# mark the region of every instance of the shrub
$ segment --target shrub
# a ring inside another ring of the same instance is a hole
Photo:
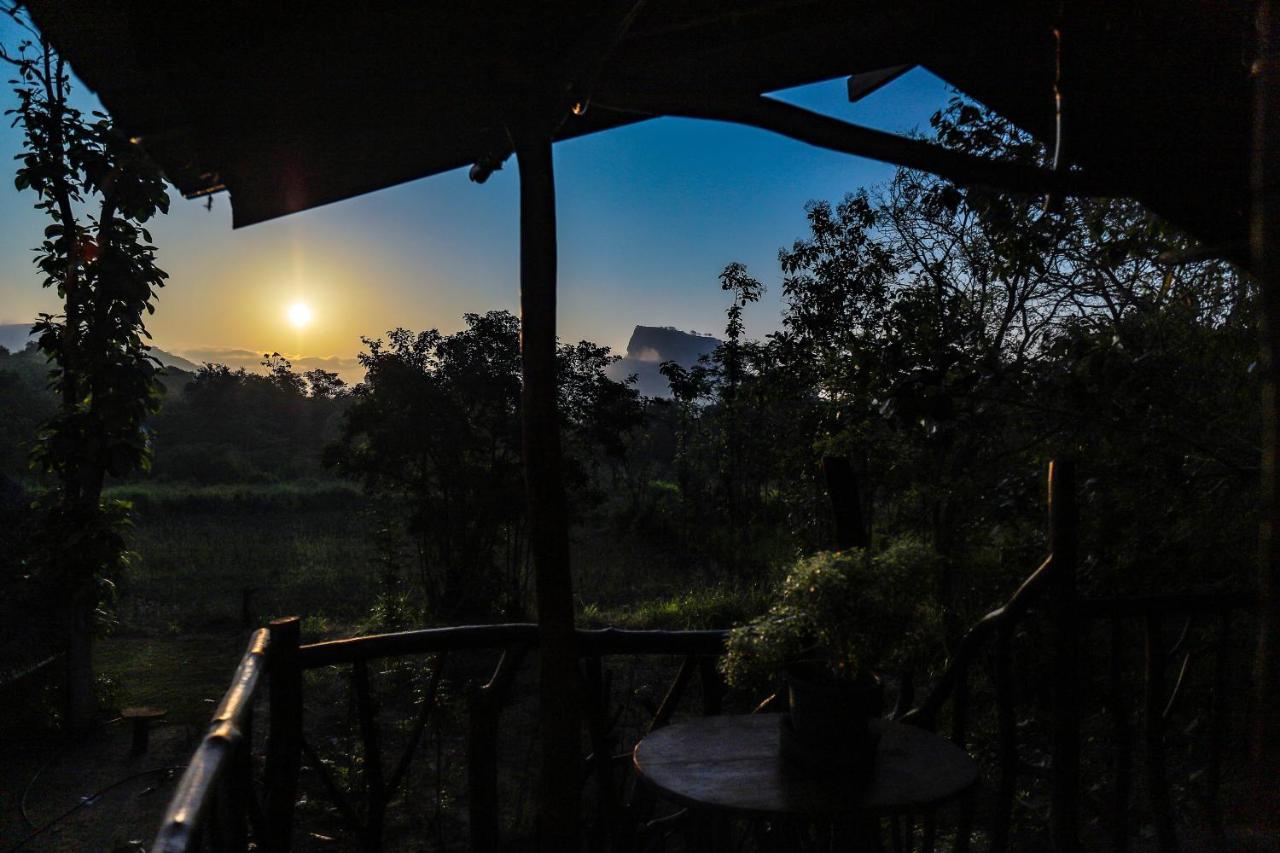
[[[876,554],[863,549],[818,553],[798,560],[787,575],[776,599],[766,614],[731,631],[721,669],[731,686],[751,689],[771,685],[783,666],[802,661],[817,663],[831,679],[853,679],[859,672],[914,669],[925,664],[941,643],[941,613],[931,588],[939,558],[930,548],[914,540],[902,540]]]

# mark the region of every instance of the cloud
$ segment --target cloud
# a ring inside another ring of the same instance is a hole
[[[263,364],[264,351],[225,347],[208,347],[183,350],[181,355],[200,364],[207,363],[223,364],[233,368],[243,368],[252,372],[264,372]],[[347,382],[357,382],[363,379],[364,371],[356,357],[326,356],[306,356],[298,354],[282,353],[291,363],[295,371],[301,372],[314,369],[322,369],[338,373]]]
[[[661,354],[657,349],[650,347],[640,347],[636,353],[628,353],[628,356],[638,361],[647,362],[659,362],[661,359]]]
[[[184,350],[179,353],[187,358],[200,363],[210,362],[238,366],[245,366],[246,360],[256,367],[262,359],[262,353],[257,351],[244,349],[213,347],[215,348],[193,349]]]

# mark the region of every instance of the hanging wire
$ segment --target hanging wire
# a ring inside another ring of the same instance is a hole
[[[159,773],[167,773],[171,774],[186,769],[187,765],[175,765],[164,767],[154,768],[136,773],[117,780],[87,796],[81,798],[79,802],[56,817],[35,829],[15,845],[8,849],[7,853],[14,853],[22,848],[46,831],[85,807],[95,803],[104,795],[114,789],[139,778]]]

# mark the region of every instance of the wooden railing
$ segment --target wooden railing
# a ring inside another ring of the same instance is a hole
[[[502,654],[488,682],[468,696],[468,803],[472,850],[490,850],[499,847],[498,757],[496,745],[500,714],[506,695],[526,653],[537,646],[537,625],[523,623],[429,629],[300,645],[297,617],[274,621],[269,629],[257,631],[209,728],[177,787],[151,853],[183,853],[202,849],[206,840],[213,850],[247,851],[249,832],[264,850],[290,850],[300,762],[304,755],[332,802],[367,850],[380,850],[386,807],[400,790],[433,708],[450,653],[490,649]],[[648,728],[657,728],[669,721],[694,671],[702,675],[705,712],[718,712],[721,689],[713,660],[723,652],[725,631],[635,631],[605,629],[576,632],[584,672],[583,695],[594,750],[585,763],[600,778],[610,777],[619,758],[608,750],[608,718],[601,701],[607,679],[599,660],[606,655],[681,655],[682,664]],[[304,670],[349,664],[364,758],[364,802],[358,805],[331,775],[302,730]],[[404,749],[387,773],[368,667],[373,659],[434,654],[435,660]],[[252,713],[269,671],[270,724],[262,786],[254,785],[252,758]],[[620,813],[612,796],[607,807],[616,818]]]
[[[182,853],[201,849],[206,839],[214,850],[246,850],[249,822],[256,838],[272,837],[254,790],[251,765],[253,706],[262,683],[270,641],[269,631],[262,629],[253,633],[248,647],[205,735],[193,755],[168,806],[161,828],[152,847],[152,853]]]
[[[290,618],[255,633],[227,693],[177,789],[152,850],[161,853],[199,850],[206,839],[214,850],[246,850],[249,833],[264,850],[289,850],[302,758],[364,850],[380,850],[387,806],[399,794],[436,702],[449,655],[488,649],[502,654],[487,682],[467,696],[467,794],[471,849],[483,851],[500,848],[497,739],[502,711],[526,653],[537,646],[536,626],[526,624],[452,627],[298,645],[298,619]],[[1203,774],[1206,805],[1219,824],[1225,707],[1224,659],[1229,650],[1230,615],[1251,606],[1250,594],[1228,593],[1077,601],[1076,610],[1081,624],[1106,623],[1110,628],[1111,656],[1106,703],[1114,725],[1115,756],[1111,821],[1115,850],[1126,851],[1133,828],[1128,817],[1133,781],[1134,728],[1122,695],[1129,680],[1121,665],[1127,623],[1141,621],[1146,649],[1142,690],[1144,779],[1162,850],[1178,849],[1164,765],[1163,722],[1178,702],[1189,670],[1187,617],[1212,619],[1216,627],[1213,692],[1209,725],[1210,761]],[[607,671],[600,660],[607,655],[679,655],[680,665],[643,731],[668,724],[695,676],[702,682],[703,713],[719,713],[721,690],[713,661],[723,651],[724,631],[626,631],[607,629],[578,632],[583,678],[582,697],[591,749],[584,784],[596,785],[592,848],[613,847],[645,830],[651,805],[629,793],[625,779],[628,751],[619,748],[612,724]],[[978,621],[928,695],[911,709],[894,713],[901,721],[935,730],[945,723],[952,740],[970,749],[974,724],[971,706],[974,676],[986,663],[993,693],[996,767],[993,789],[983,826],[990,851],[1008,850],[1016,792],[1028,773],[1046,772],[1028,765],[1018,739],[1013,642],[1018,624],[1049,591],[1050,558],[1025,581],[1005,605]],[[302,729],[302,673],[309,668],[349,666],[364,761],[361,803],[335,780]],[[427,654],[436,657],[401,753],[387,765],[369,671],[370,660]],[[271,706],[261,797],[255,794],[252,748],[253,704],[269,683]],[[963,803],[952,844],[961,853],[969,848],[974,824],[974,803]],[[1172,649],[1164,649],[1162,626],[1177,616],[1185,620]],[[1181,657],[1172,687],[1165,689],[1164,670],[1170,657]],[[938,830],[929,816],[921,832],[930,850]]]
[[[1209,756],[1203,771],[1203,804],[1214,832],[1222,832],[1221,780],[1228,704],[1226,676],[1233,618],[1255,606],[1256,594],[1246,591],[1171,594],[1132,598],[1077,598],[1075,586],[1076,506],[1072,467],[1058,462],[1050,470],[1051,553],[1003,605],[984,616],[966,633],[928,697],[898,718],[934,731],[947,721],[950,739],[968,751],[973,728],[971,700],[975,670],[983,668],[992,688],[994,723],[985,730],[994,733],[995,777],[986,814],[987,850],[997,853],[1016,848],[1010,837],[1018,789],[1031,773],[1050,781],[1050,838],[1055,851],[1079,850],[1081,819],[1079,798],[1082,712],[1078,699],[1083,681],[1077,661],[1083,638],[1092,625],[1104,622],[1110,630],[1105,711],[1111,720],[1115,745],[1110,823],[1111,849],[1126,853],[1135,829],[1130,816],[1134,741],[1125,688],[1132,678],[1124,666],[1125,639],[1132,623],[1141,623],[1144,649],[1141,679],[1144,784],[1161,851],[1171,853],[1179,849],[1165,758],[1164,725],[1183,694],[1193,657],[1186,647],[1193,623],[1212,621],[1212,670],[1208,717]],[[1018,731],[1019,708],[1015,674],[1015,638],[1036,608],[1043,610],[1052,631],[1047,671],[1052,682],[1048,768],[1029,764]],[[962,806],[953,849],[960,853],[970,849],[974,803],[968,799]],[[1165,649],[1164,626],[1177,617],[1183,624],[1171,649]],[[1170,658],[1182,658],[1172,688],[1165,687],[1165,671]],[[950,702],[950,720],[943,714]]]
[[[260,848],[281,853],[290,849],[302,757],[364,851],[380,851],[387,808],[405,784],[452,656],[486,650],[501,654],[487,681],[467,696],[467,805],[471,850],[490,851],[501,847],[498,737],[501,714],[526,654],[539,643],[536,625],[522,623],[429,629],[300,645],[296,616],[255,633],[233,681],[172,800],[152,853],[195,851],[206,837],[216,850],[246,851],[249,831]],[[1127,852],[1131,835],[1134,735],[1126,698],[1125,642],[1133,622],[1142,624],[1142,779],[1160,847],[1168,853],[1179,848],[1166,764],[1164,726],[1184,695],[1193,656],[1188,639],[1197,620],[1212,622],[1208,761],[1202,775],[1204,807],[1216,832],[1221,830],[1221,787],[1227,703],[1226,667],[1233,616],[1253,606],[1252,593],[1236,592],[1105,599],[1077,598],[1073,550],[1075,512],[1069,467],[1056,466],[1051,480],[1052,552],[1003,605],[980,619],[965,636],[930,692],[913,708],[910,681],[904,680],[894,718],[933,730],[945,726],[953,742],[969,750],[974,732],[973,693],[979,673],[990,683],[991,699],[978,708],[989,716],[981,731],[994,742],[994,781],[976,827],[974,798],[962,801],[951,849],[967,853],[975,827],[984,830],[987,850],[1002,852],[1016,847],[1011,838],[1017,793],[1029,775],[1048,779],[1051,801],[1049,834],[1055,850],[1076,851],[1080,843],[1081,684],[1078,659],[1085,633],[1099,623],[1108,627],[1109,651],[1104,703],[1115,742],[1109,816],[1113,850]],[[654,818],[642,790],[628,786],[629,753],[619,742],[605,656],[659,655],[680,657],[680,666],[640,734],[668,724],[695,676],[701,681],[703,714],[720,713],[722,690],[714,661],[724,651],[724,631],[635,631],[577,630],[581,699],[591,751],[584,761],[584,785],[595,785],[596,812],[586,831],[591,849],[631,849],[638,835],[665,830],[671,818]],[[348,666],[363,756],[360,798],[338,783],[302,730],[304,670]],[[1019,689],[1015,671],[1016,638],[1041,609],[1051,630],[1046,672],[1051,685],[1047,766],[1032,765],[1019,730]],[[403,748],[392,764],[386,764],[369,661],[414,656],[435,656]],[[252,719],[264,672],[269,672],[270,722],[261,797],[253,786]],[[925,851],[939,838],[934,816],[926,816],[919,832],[899,821],[892,829],[895,850],[919,838]],[[1175,643],[1166,648],[1165,626],[1182,619]],[[1179,661],[1171,687],[1164,678],[1170,661]]]

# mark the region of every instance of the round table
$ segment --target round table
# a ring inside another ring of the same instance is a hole
[[[871,720],[871,727],[880,734],[872,776],[859,780],[848,774],[814,775],[783,760],[779,755],[779,714],[709,716],[675,724],[651,733],[636,745],[632,758],[639,777],[669,801],[730,817],[821,821],[860,820],[904,813],[925,813],[970,789],[978,779],[978,766],[963,750],[939,735],[914,727],[883,720]]]

